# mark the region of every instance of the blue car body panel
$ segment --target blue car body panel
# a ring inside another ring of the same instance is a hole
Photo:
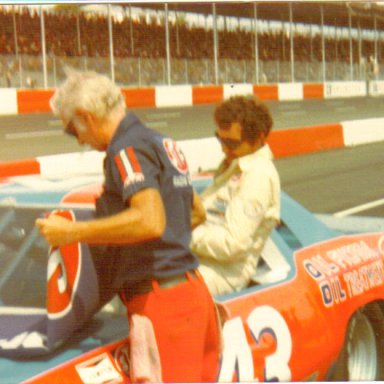
[[[60,203],[64,195],[71,191],[72,186],[68,188],[62,187],[53,191],[42,191],[30,189],[25,183],[18,183],[16,178],[14,183],[1,186],[0,191],[0,254],[11,250],[12,254],[12,260],[8,260],[5,270],[0,276],[0,289],[7,286],[11,280],[17,281],[23,278],[29,279],[34,291],[33,296],[44,295],[45,272],[43,265],[37,261],[28,268],[21,268],[22,263],[29,258],[36,260],[45,258],[49,249],[33,226],[34,219],[48,212],[55,206],[60,207]],[[106,343],[123,338],[129,333],[125,316],[114,316],[110,314],[98,313],[81,330],[74,333],[70,341],[55,351],[49,356],[18,359],[0,358],[0,382],[6,384],[18,383],[45,370],[52,368],[81,354]],[[281,202],[281,225],[273,231],[271,237],[289,264],[290,268],[285,280],[289,280],[295,275],[294,250],[339,236],[341,232],[329,228],[303,207],[282,191]],[[194,187],[199,192],[211,182],[210,177],[194,180]],[[20,231],[28,232],[23,241],[19,241]],[[247,289],[252,290],[264,289],[266,286],[254,286]],[[232,294],[221,298],[224,300],[243,293]],[[41,297],[35,305],[42,306]],[[25,291],[20,288],[20,296]],[[4,306],[0,302],[0,312]],[[280,284],[282,281],[270,284]]]

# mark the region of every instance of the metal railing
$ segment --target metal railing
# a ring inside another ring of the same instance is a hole
[[[0,51],[13,53],[0,55],[0,87],[35,88],[53,88],[63,80],[65,66],[86,70],[93,70],[108,75],[120,85],[129,87],[163,85],[191,84],[253,83],[258,84],[292,82],[322,82],[338,80],[384,79],[384,71],[380,68],[373,76],[365,67],[368,52],[378,61],[382,61],[384,45],[380,41],[375,26],[375,41],[365,38],[362,33],[352,39],[352,27],[350,27],[350,38],[340,36],[333,41],[339,44],[325,44],[330,38],[321,27],[320,33],[307,35],[295,30],[292,20],[288,35],[261,30],[262,20],[257,20],[257,12],[254,18],[246,21],[252,21],[252,27],[244,28],[238,23],[237,33],[229,32],[213,23],[212,27],[194,27],[185,23],[178,24],[172,21],[166,3],[163,14],[152,22],[135,18],[125,12],[123,19],[119,21],[112,16],[110,3],[102,16],[83,12],[69,13],[63,11],[47,12],[40,6],[31,7],[35,13],[30,9],[13,7],[11,12],[1,14],[4,25],[0,26],[0,39],[7,42],[7,50]],[[210,16],[216,21],[216,12]],[[222,20],[222,16],[217,16],[217,20]]]
[[[290,62],[264,61],[259,61],[259,79],[256,78],[255,62],[250,60],[240,60],[218,59],[218,79],[220,84],[227,83],[256,83],[265,84],[270,83],[299,82],[313,83],[328,81],[341,81],[362,80],[366,79],[365,69],[357,64],[352,67],[347,63],[333,62],[325,63],[325,79],[323,75],[323,64],[319,62],[301,62],[295,64],[294,80],[292,78]],[[115,80],[119,85],[126,87],[139,87],[161,85],[167,85],[166,68],[166,61],[162,58],[115,58],[114,64]],[[0,62],[4,67],[12,67],[11,76],[0,76],[0,87],[31,88],[44,88],[43,56],[27,55],[1,55]],[[66,66],[82,70],[91,70],[110,75],[110,59],[103,57],[67,57],[49,55],[46,60],[47,76],[47,88],[54,88],[65,78],[64,70]],[[213,59],[172,59],[171,64],[171,85],[189,84],[196,85],[215,84],[215,65]],[[382,71],[376,75],[376,79],[384,79],[384,72]]]

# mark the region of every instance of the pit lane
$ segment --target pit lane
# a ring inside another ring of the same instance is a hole
[[[312,212],[337,214],[343,212],[351,212],[359,215],[384,217],[383,193],[384,189],[383,164],[384,142],[275,160],[281,178],[282,188],[289,194]],[[72,139],[63,135],[61,123],[50,113],[0,117],[0,138],[2,145],[0,156],[0,161],[22,159],[45,155],[85,150]],[[321,100],[309,100],[286,102],[268,102],[274,118],[274,129],[308,126],[374,117],[384,117],[384,98],[362,98]],[[140,118],[153,128],[179,140],[211,136],[214,129],[212,114],[214,106],[207,105],[182,108],[150,109],[134,109]]]

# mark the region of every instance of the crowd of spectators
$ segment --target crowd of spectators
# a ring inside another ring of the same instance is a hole
[[[98,57],[109,57],[109,47],[108,21],[106,15],[59,11],[53,12],[45,12],[44,22],[47,53],[52,56],[73,57],[77,56]],[[131,19],[127,16],[120,20],[113,19],[113,35],[114,57],[119,58],[166,58],[166,51],[164,20],[153,18],[149,21],[144,17]],[[19,54],[34,55],[42,55],[40,15],[35,10],[25,7],[14,13],[10,10],[0,9],[0,55],[16,54],[15,35],[17,35],[17,50]],[[171,56],[175,58],[196,59],[212,59],[214,55],[212,30],[183,23],[169,23]],[[249,60],[255,58],[255,33],[238,28],[237,30],[218,30],[218,54],[220,59]],[[291,51],[290,47],[291,41],[286,31],[264,32],[258,33],[258,45],[259,59],[263,61],[277,60],[282,62],[290,60]],[[293,41],[294,47],[295,62],[322,61],[322,40],[320,34],[312,35],[295,32]],[[325,38],[325,61],[350,62],[350,42],[348,38]],[[364,40],[362,44],[362,57],[372,56],[374,51],[374,41]],[[353,61],[358,63],[360,55],[357,39],[353,39]],[[384,48],[379,41],[379,52]]]

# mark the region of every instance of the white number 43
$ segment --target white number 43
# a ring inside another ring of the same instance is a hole
[[[269,306],[261,306],[254,309],[247,318],[247,325],[257,345],[264,333],[269,333],[275,339],[276,345],[274,352],[265,358],[265,365],[263,381],[291,381],[291,372],[289,366],[289,362],[292,350],[292,341],[289,329],[284,319],[279,312]],[[238,381],[255,381],[255,376],[252,352],[251,348],[248,343],[244,327],[240,316],[228,321],[224,324],[223,330],[224,348],[219,377],[219,382],[225,382],[232,381],[234,373],[236,373]]]

